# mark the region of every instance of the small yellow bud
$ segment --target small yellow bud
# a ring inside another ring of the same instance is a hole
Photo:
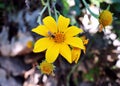
[[[48,75],[53,74],[53,71],[55,67],[52,63],[48,63],[47,61],[43,61],[42,64],[41,62],[39,67],[41,71],[43,74],[47,74]]]
[[[105,10],[101,12],[99,18],[99,23],[104,27],[111,24],[113,20],[112,13],[110,11],[106,10]]]

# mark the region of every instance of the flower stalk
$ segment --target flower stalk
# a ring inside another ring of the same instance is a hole
[[[88,5],[85,0],[82,0],[82,1],[87,9],[90,13],[91,15],[98,19],[99,17],[100,16],[96,14],[91,11]]]

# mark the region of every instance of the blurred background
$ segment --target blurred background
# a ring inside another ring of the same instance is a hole
[[[37,21],[40,21],[39,17],[43,18],[48,15],[47,9],[41,16],[40,13],[42,9],[43,9],[45,0],[0,0],[0,86],[120,86],[120,0],[86,0],[92,12],[99,15],[99,12],[106,9],[110,4],[110,10],[113,14],[113,23],[109,26],[105,27],[105,31],[99,32],[98,33],[99,25],[98,19],[94,18],[86,9],[82,1],[83,0],[50,0],[50,4],[51,12],[53,12],[53,6],[55,6],[58,11],[63,15],[70,18],[71,20],[71,24],[69,25],[75,25],[83,29],[85,33],[84,34],[89,40],[89,42],[86,47],[87,47],[86,54],[82,53],[81,57],[78,64],[69,64],[66,60],[61,58],[55,62],[55,76],[49,76],[41,74],[40,70],[36,67],[44,58],[44,56],[45,52],[35,54],[32,51],[34,43],[40,36],[37,35],[31,32],[31,29],[39,25]]]

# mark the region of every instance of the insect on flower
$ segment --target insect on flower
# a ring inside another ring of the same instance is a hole
[[[53,34],[49,31],[48,30],[48,35],[53,38],[55,38],[54,34]]]

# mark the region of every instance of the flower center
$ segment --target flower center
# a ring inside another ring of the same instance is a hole
[[[53,38],[55,42],[59,43],[64,42],[65,38],[65,34],[62,32],[58,32],[54,34],[54,38]]]
[[[52,71],[52,69],[48,66],[43,66],[43,71],[46,73],[50,74]]]

